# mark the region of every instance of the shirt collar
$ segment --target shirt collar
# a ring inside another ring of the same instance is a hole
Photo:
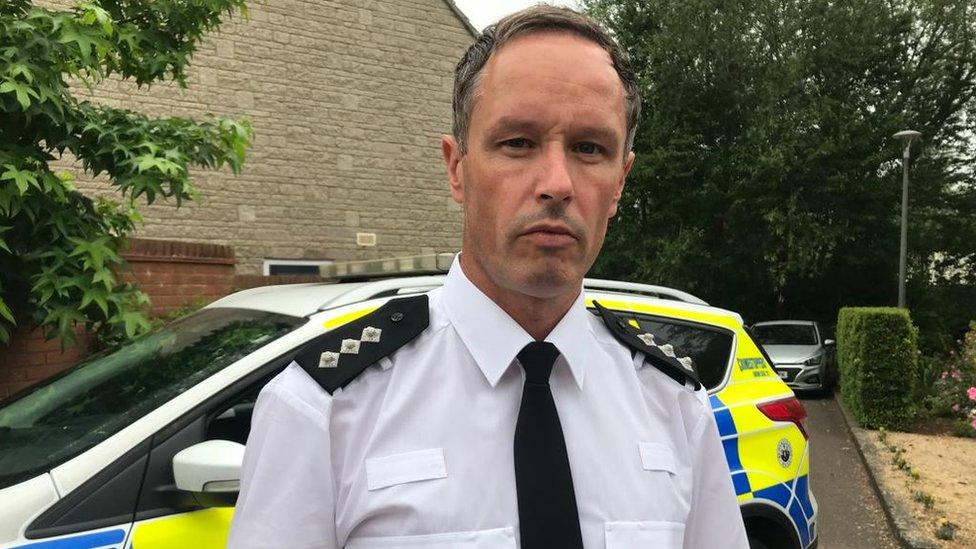
[[[460,268],[459,254],[455,258],[442,289],[442,298],[448,318],[489,383],[493,388],[524,346],[533,341],[532,337],[502,309],[471,282]],[[576,383],[581,389],[584,381],[586,368],[597,345],[589,324],[583,296],[581,291],[573,304],[545,340],[554,344],[559,350],[569,367]]]

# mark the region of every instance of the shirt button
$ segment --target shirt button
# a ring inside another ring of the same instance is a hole
[[[404,315],[400,312],[396,312],[391,315],[390,319],[394,322],[398,322],[402,320]]]

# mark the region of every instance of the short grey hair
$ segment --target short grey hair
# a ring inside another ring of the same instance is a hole
[[[462,56],[455,69],[453,104],[453,135],[463,153],[467,151],[467,136],[478,87],[484,68],[492,54],[505,44],[517,37],[540,32],[565,32],[575,34],[591,41],[602,47],[609,55],[625,91],[627,134],[624,155],[632,149],[641,109],[641,97],[636,77],[627,55],[607,32],[596,21],[569,8],[544,5],[537,5],[512,14],[487,27]]]

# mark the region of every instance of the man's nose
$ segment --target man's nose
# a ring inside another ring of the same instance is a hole
[[[541,156],[536,189],[536,197],[544,201],[549,201],[560,203],[571,201],[574,191],[570,170],[568,164],[569,160],[565,151],[562,146],[549,146]]]

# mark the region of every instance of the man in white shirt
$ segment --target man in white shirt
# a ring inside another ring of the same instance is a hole
[[[444,286],[419,300],[401,300],[314,342],[262,391],[256,406],[229,547],[234,548],[569,548],[747,548],[745,532],[712,414],[694,375],[625,335],[608,312],[602,319],[586,311],[581,290],[583,277],[597,256],[634,158],[631,147],[641,104],[636,81],[625,57],[609,36],[592,21],[568,9],[540,6],[511,15],[487,30],[463,56],[456,71],[453,135],[441,141],[453,198],[464,207],[463,245]]]

